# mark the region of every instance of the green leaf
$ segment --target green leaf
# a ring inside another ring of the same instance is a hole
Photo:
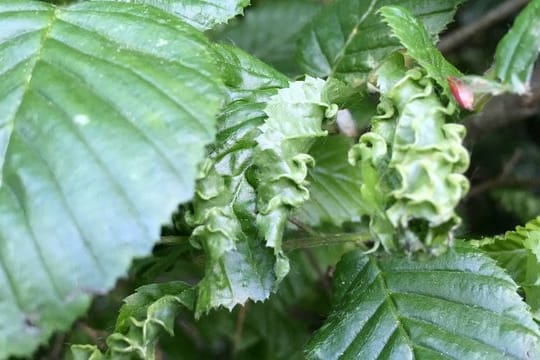
[[[279,282],[289,271],[289,263],[281,248],[282,238],[288,219],[294,209],[299,207],[310,198],[306,180],[308,168],[314,165],[314,160],[308,153],[311,147],[318,138],[326,137],[327,132],[321,129],[325,120],[334,117],[337,113],[337,105],[330,103],[325,90],[326,81],[307,76],[304,81],[289,82],[289,88],[281,89],[272,97],[265,108],[268,118],[260,128],[261,134],[256,138],[257,148],[254,157],[254,178],[257,195],[257,225],[266,240],[266,246],[273,248],[276,256],[275,272]]]
[[[247,10],[245,16],[237,21],[230,24],[220,33],[216,36],[219,40],[230,42],[262,60],[274,66],[278,69],[290,75],[297,75],[301,72],[294,60],[294,56],[300,31],[312,18],[321,7],[319,2],[304,0],[281,0],[259,4]]]
[[[469,164],[469,154],[462,144],[466,128],[460,124],[447,123],[455,108],[440,99],[433,81],[421,68],[406,69],[402,54],[394,53],[377,72],[379,89],[382,95],[378,109],[379,114],[372,119],[371,131],[362,135],[358,144],[351,149],[350,160],[357,164],[362,178],[361,191],[363,202],[370,216],[370,229],[374,239],[380,242],[387,251],[408,252],[424,251],[436,255],[445,251],[453,238],[452,232],[461,221],[454,210],[468,191],[469,183],[464,174]]]
[[[509,231],[504,235],[473,242],[494,259],[496,260],[499,266],[503,267],[522,288],[525,294],[525,300],[529,304],[536,319],[540,321],[540,216],[529,222],[523,227],[517,227],[515,231]]]
[[[156,360],[156,344],[159,337],[164,331],[172,336],[174,332],[174,324],[176,317],[182,309],[193,310],[195,293],[190,285],[180,282],[170,282],[148,285],[138,288],[134,294],[129,296],[124,300],[125,304],[121,307],[114,333],[109,336],[106,341],[109,348],[106,354],[102,354],[95,346],[83,345],[73,345],[72,350],[77,359],[86,359],[90,360],[99,359],[127,359],[138,358],[148,360]]]
[[[244,7],[250,5],[250,0],[92,0],[95,1],[111,1],[143,4],[153,6],[161,9],[171,14],[179,17],[185,22],[202,31],[210,29],[219,24],[227,23],[232,18],[243,13]]]
[[[433,40],[423,24],[414,17],[407,9],[400,6],[385,6],[379,10],[385,21],[392,29],[393,34],[398,38],[400,42],[407,50],[407,54],[413,58],[420,65],[425,69],[427,74],[434,79],[443,90],[448,99],[453,99],[448,83],[448,76],[459,77],[463,75],[460,71],[447,61],[434,44]]]
[[[540,197],[536,195],[531,191],[519,189],[499,189],[501,190],[496,190],[491,193],[492,198],[494,198],[504,210],[515,215],[520,222],[524,223],[540,215]]]
[[[498,44],[495,56],[495,71],[497,78],[505,84],[511,85],[516,93],[523,93],[527,91],[535,62],[540,48],[540,0],[532,0],[516,19],[511,29]]]
[[[314,158],[316,166],[310,170],[307,180],[309,183],[310,197],[294,216],[304,223],[314,227],[318,227],[326,224],[340,226],[344,223],[360,221],[360,215],[366,213],[360,191],[361,177],[357,169],[348,163],[348,152],[353,144],[353,140],[343,136],[331,136],[317,141],[310,151],[310,155]]]
[[[310,359],[415,359],[536,359],[540,357],[540,333],[527,308],[516,292],[517,287],[510,277],[488,257],[477,250],[461,247],[429,261],[419,262],[401,258],[378,258],[374,256],[365,256],[359,251],[347,253],[337,267],[334,280],[335,292],[333,309],[325,323],[315,334],[307,346],[306,357]]]
[[[66,329],[76,317],[86,310],[92,295],[105,292],[126,272],[134,257],[148,255],[159,236],[161,225],[168,221],[178,203],[191,200],[194,190],[197,165],[204,155],[204,146],[214,139],[215,116],[221,103],[222,93],[209,43],[200,33],[177,19],[157,9],[137,5],[86,2],[65,8],[57,8],[41,2],[21,1],[2,1],[0,5],[0,111],[0,159],[3,182],[0,191],[0,318],[0,357],[29,354],[54,331]]]
[[[197,185],[196,196],[192,204],[193,210],[186,219],[194,228],[191,240],[194,245],[203,249],[207,255],[205,276],[199,284],[196,311],[197,316],[219,306],[224,306],[230,309],[249,300],[265,300],[273,290],[276,277],[273,268],[275,260],[272,250],[266,247],[263,239],[257,231],[255,210],[257,197],[254,189],[248,180],[247,173],[253,163],[253,154],[256,143],[255,138],[260,134],[259,127],[263,124],[266,117],[264,110],[266,104],[278,89],[287,85],[286,78],[268,66],[239,49],[229,46],[220,46],[216,48],[220,57],[218,61],[224,79],[229,91],[229,102],[220,115],[216,142],[210,152],[210,158]]]
[[[389,54],[399,48],[399,41],[392,37],[389,29],[377,12],[383,5],[399,5],[408,10],[424,24],[431,35],[435,35],[442,31],[453,18],[457,6],[466,0],[435,0],[429,1],[407,0],[389,0],[385,1],[371,0],[337,0],[324,7],[305,29],[300,41],[298,59],[303,69],[309,74],[320,77],[333,76],[344,80],[352,85],[362,85],[370,71],[378,67],[383,59]]]

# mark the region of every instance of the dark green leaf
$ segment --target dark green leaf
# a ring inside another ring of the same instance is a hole
[[[492,238],[484,239],[476,243],[479,247],[498,262],[499,266],[503,267],[523,289],[525,294],[525,300],[529,304],[536,319],[540,320],[540,216],[528,223],[523,227],[517,227],[515,231],[509,231],[503,236],[499,236]]]
[[[274,66],[278,69],[293,76],[299,74],[300,70],[294,60],[294,56],[296,49],[296,44],[300,30],[308,23],[322,5],[318,2],[305,0],[279,0],[260,4],[248,9],[244,17],[226,27],[223,32],[217,35],[218,39],[230,42],[262,60]]]
[[[76,317],[85,311],[93,294],[106,292],[126,272],[134,257],[147,255],[176,206],[191,199],[194,191],[196,167],[204,155],[204,146],[214,139],[214,118],[221,103],[222,93],[209,44],[201,34],[177,19],[157,9],[137,5],[85,2],[66,8],[56,8],[45,3],[28,1],[2,1],[0,5],[0,106],[0,159],[3,181],[0,191],[0,326],[0,359],[12,354],[28,354],[54,331],[67,328]]]
[[[308,344],[306,354],[308,359],[416,359],[536,359],[540,357],[540,334],[527,308],[516,292],[517,287],[510,277],[488,257],[477,250],[466,248],[456,248],[437,258],[423,262],[397,258],[379,258],[365,256],[360,252],[347,253],[338,265],[334,279],[335,293],[333,309],[323,327],[317,331]]]
[[[363,205],[362,197],[360,192],[361,180],[360,172],[348,162],[348,152],[353,143],[352,139],[341,136],[331,136],[317,141],[310,151],[317,165],[310,171],[307,179],[310,184],[310,198],[297,212],[295,216],[301,221],[311,226],[317,227],[326,224],[339,226],[348,221],[352,222],[360,220],[360,215],[366,212]]]
[[[442,31],[448,23],[452,20],[457,6],[466,0],[387,0],[383,1],[373,0],[336,0],[321,10],[306,28],[300,40],[298,60],[305,71],[312,75],[321,77],[334,76],[354,85],[363,84],[369,72],[378,67],[383,59],[389,54],[399,48],[399,41],[391,36],[390,30],[377,13],[382,6],[389,5],[399,5],[408,10],[424,24],[431,35],[435,35]]]
[[[524,223],[540,215],[540,197],[532,192],[530,191],[519,189],[501,189],[492,192],[491,196],[495,199],[504,210],[512,214],[523,223]]]
[[[154,6],[179,17],[189,24],[202,31],[210,29],[219,24],[225,23],[230,19],[238,15],[243,13],[243,8],[250,4],[250,0],[96,0],[99,1],[109,1],[136,3]]]
[[[497,48],[495,58],[495,71],[496,75],[504,84],[508,84],[512,86],[514,91],[518,93],[523,93],[528,90],[534,64],[538,55],[540,48],[540,0],[532,0],[516,19],[513,26],[501,41]]]

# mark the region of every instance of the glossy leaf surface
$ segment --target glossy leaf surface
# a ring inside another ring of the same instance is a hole
[[[105,292],[126,272],[134,257],[148,254],[159,237],[161,225],[165,223],[179,203],[191,200],[194,191],[196,167],[204,155],[204,146],[214,139],[215,116],[222,101],[222,87],[218,81],[210,46],[205,38],[190,26],[157,9],[137,5],[86,2],[65,8],[56,8],[43,2],[21,1],[3,1],[0,5],[0,106],[0,160],[2,181],[0,196],[0,359],[12,354],[28,354],[54,331],[67,328],[76,317],[85,311],[92,295]]]
[[[365,256],[360,252],[347,253],[338,265],[334,280],[335,291],[333,308],[326,322],[308,343],[306,355],[308,359],[426,359],[537,359],[540,355],[540,333],[527,308],[517,293],[517,287],[510,277],[487,256],[478,251],[467,248],[456,248],[437,258],[421,262],[397,258],[378,258]]]

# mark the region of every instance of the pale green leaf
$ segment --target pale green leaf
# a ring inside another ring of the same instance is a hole
[[[310,359],[396,359],[465,359],[469,360],[522,359],[538,359],[540,355],[540,333],[527,308],[517,293],[517,287],[510,277],[495,265],[494,261],[479,251],[468,248],[456,248],[437,258],[422,262],[401,258],[378,258],[374,256],[366,256],[357,251],[346,254],[337,267],[334,280],[335,291],[333,308],[324,325],[315,334],[307,346],[306,357]]]
[[[334,76],[354,85],[360,85],[364,83],[369,72],[378,67],[383,59],[389,54],[399,48],[399,41],[391,36],[390,29],[382,20],[381,16],[376,13],[384,5],[399,5],[408,10],[425,25],[430,35],[435,35],[442,31],[453,18],[457,6],[466,0],[387,0],[383,1],[373,0],[335,0],[322,9],[305,29],[300,41],[298,59],[303,69],[309,74],[320,77]]]
[[[275,260],[272,249],[266,247],[256,228],[256,191],[247,179],[247,174],[253,163],[253,154],[256,143],[255,138],[260,134],[259,127],[264,123],[266,116],[264,109],[271,96],[277,93],[277,89],[287,85],[286,77],[239,49],[229,46],[218,46],[216,51],[219,55],[218,62],[229,93],[229,102],[223,110],[218,120],[218,129],[217,140],[210,152],[210,159],[203,171],[204,175],[197,184],[197,193],[192,205],[193,209],[187,219],[194,229],[191,239],[194,245],[203,249],[207,255],[205,276],[199,284],[196,311],[197,316],[219,306],[224,306],[230,309],[251,299],[256,300],[265,300],[274,288],[277,277],[273,270]]]
[[[76,359],[86,360],[111,359],[135,359],[153,360],[157,358],[156,351],[156,345],[160,335],[165,332],[172,336],[174,332],[174,322],[182,309],[193,310],[195,297],[195,293],[190,285],[180,282],[168,282],[148,285],[138,288],[135,293],[129,296],[124,300],[125,304],[121,308],[114,331],[107,339],[108,351],[103,355],[95,346],[85,345],[76,345],[71,348]]]
[[[474,243],[478,246],[490,256],[498,262],[499,266],[503,267],[522,288],[525,294],[525,300],[529,304],[536,319],[540,321],[540,216],[528,222],[524,227],[518,226],[515,231],[509,231],[503,236],[499,236],[482,240]]]
[[[360,191],[361,181],[360,172],[348,162],[348,152],[353,143],[352,139],[341,136],[331,136],[317,141],[310,152],[315,161],[315,167],[310,170],[307,180],[309,182],[310,198],[296,213],[295,217],[304,223],[316,227],[324,225],[335,225],[339,226],[346,222],[360,221],[360,215],[366,212]]]
[[[540,50],[540,0],[532,0],[516,19],[511,29],[498,44],[495,56],[495,71],[497,78],[505,84],[511,85],[514,91],[518,93],[522,93],[527,92],[535,61]]]
[[[219,24],[227,23],[232,18],[243,13],[243,9],[250,4],[250,0],[96,0],[99,1],[111,1],[143,4],[153,6],[161,9],[174,15],[179,17],[187,23],[202,31],[210,29]]]
[[[380,12],[386,22],[392,29],[393,34],[398,38],[400,42],[407,50],[407,54],[426,70],[427,75],[434,79],[443,90],[449,99],[453,99],[448,84],[448,76],[459,77],[463,75],[460,71],[447,61],[434,44],[433,40],[423,24],[418,20],[405,8],[398,6],[385,6],[380,9]]]
[[[322,6],[320,2],[305,0],[274,0],[274,1],[261,3],[247,10],[245,16],[230,24],[222,32],[217,35],[218,39],[226,42],[230,42],[262,60],[274,66],[278,69],[290,75],[296,75],[300,73],[298,66],[295,62],[294,56],[300,31],[312,18]]]
[[[0,357],[29,354],[54,331],[68,328],[73,320],[86,310],[92,295],[105,292],[126,272],[134,257],[148,254],[159,237],[161,225],[168,221],[177,204],[191,200],[194,191],[196,167],[204,155],[204,146],[213,140],[216,114],[221,103],[222,92],[209,43],[200,33],[177,19],[157,9],[137,5],[87,2],[64,8],[57,8],[41,2],[23,1],[2,1],[0,5],[0,119],[0,158],[3,181],[0,192]]]

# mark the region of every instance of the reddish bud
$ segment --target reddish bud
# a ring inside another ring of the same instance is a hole
[[[470,87],[461,80],[454,77],[448,77],[448,83],[450,87],[452,93],[458,104],[463,108],[471,111],[474,110],[474,94]]]

